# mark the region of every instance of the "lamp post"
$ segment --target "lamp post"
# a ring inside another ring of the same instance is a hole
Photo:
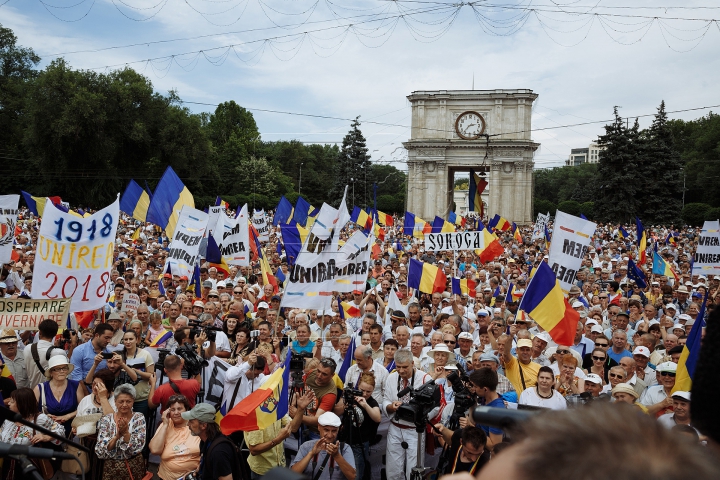
[[[301,192],[302,172],[302,167],[304,164],[305,163],[300,163],[299,176],[299,182],[298,193],[300,196]]]

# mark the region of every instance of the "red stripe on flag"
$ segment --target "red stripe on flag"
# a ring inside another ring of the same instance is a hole
[[[571,306],[566,298],[564,299],[565,309],[563,317],[557,324],[557,325],[548,332],[554,341],[559,345],[569,346],[573,345],[578,322],[580,318],[579,312],[575,311]]]

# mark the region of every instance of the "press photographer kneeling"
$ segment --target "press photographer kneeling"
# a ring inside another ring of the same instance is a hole
[[[450,474],[462,472],[468,472],[474,476],[490,459],[490,452],[485,449],[485,445],[487,437],[484,431],[480,428],[470,425],[454,431],[439,423],[434,426],[439,431],[446,443],[450,445],[449,452],[449,461],[446,465],[443,472],[437,472],[441,474]]]
[[[360,375],[356,389],[350,384],[343,391],[345,409],[343,416],[343,426],[340,438],[351,446],[355,460],[356,480],[362,480],[365,468],[365,464],[369,457],[370,441],[374,440],[381,420],[381,413],[379,405],[372,396],[375,386],[375,377],[373,372],[367,372]]]

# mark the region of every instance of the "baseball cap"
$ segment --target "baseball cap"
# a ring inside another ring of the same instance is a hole
[[[488,361],[493,361],[497,363],[498,364],[500,364],[499,358],[495,355],[491,353],[485,353],[480,356],[479,362]]]
[[[687,391],[677,391],[673,393],[672,392],[671,398],[677,397],[687,401],[691,401],[691,393]]]
[[[583,303],[579,301],[574,301],[572,305],[572,308],[579,308],[584,307],[584,305]]]
[[[673,362],[663,362],[656,367],[656,371],[659,372],[676,372],[677,368],[677,364]]]
[[[603,330],[601,326],[599,325],[595,325],[591,328],[591,332],[596,333],[603,333]]]
[[[324,426],[341,427],[341,421],[339,417],[335,414],[331,412],[325,412],[317,420],[319,425]],[[183,413],[183,418],[185,418],[184,415]],[[214,413],[214,408],[213,411]]]
[[[205,403],[197,403],[190,411],[182,412],[181,415],[184,420],[197,420],[204,423],[211,423],[215,421],[216,412],[214,407],[209,404]]]
[[[212,288],[213,285],[211,281],[207,280],[203,282],[202,285],[203,288]]]
[[[463,332],[458,335],[458,339],[461,340],[459,339],[473,340],[473,337],[471,333],[467,332]]]
[[[198,300],[193,303],[193,307],[197,307],[204,308],[204,306],[203,302]]]
[[[267,309],[269,306],[267,302],[260,302],[257,307],[258,309],[263,308]]]
[[[487,310],[481,308],[481,309],[478,310],[477,315],[480,316],[488,316],[488,314]]]
[[[636,347],[635,347],[632,353],[634,355],[641,355],[650,358],[650,352],[648,348],[644,346],[638,346]]]
[[[599,375],[595,374],[587,374],[584,381],[589,382],[587,381],[600,385],[602,384],[602,380]]]
[[[541,332],[536,335],[536,338],[538,338],[543,341],[547,343],[550,343],[552,339],[548,333],[546,332]]]
[[[517,343],[517,348],[528,347],[532,348],[532,341],[528,339],[519,339]]]
[[[588,325],[598,325],[598,322],[596,320],[592,319],[588,320],[585,323],[586,327]]]

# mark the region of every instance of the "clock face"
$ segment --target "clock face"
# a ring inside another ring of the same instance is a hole
[[[480,138],[485,129],[485,122],[483,118],[479,113],[472,111],[467,111],[458,116],[455,123],[455,129],[458,136],[465,140],[474,140]]]

